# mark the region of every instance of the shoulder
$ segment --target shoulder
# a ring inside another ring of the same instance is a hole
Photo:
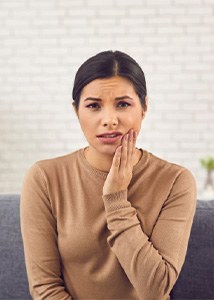
[[[149,152],[149,158],[146,169],[147,177],[148,179],[153,185],[158,187],[158,189],[163,190],[167,189],[171,196],[174,195],[184,193],[190,193],[193,197],[196,197],[196,181],[194,176],[192,172],[186,167],[159,157]]]
[[[36,177],[36,176],[44,179],[47,177],[52,178],[50,177],[60,176],[60,177],[65,173],[73,169],[74,164],[77,163],[78,154],[80,150],[80,149],[73,152],[64,155],[46,159],[39,160],[35,162],[31,165],[27,171],[27,175],[29,176],[31,175]]]
[[[149,166],[153,172],[160,173],[161,175],[170,176],[172,176],[176,181],[179,177],[179,180],[191,181],[195,181],[194,175],[193,174],[189,169],[184,166],[181,165],[167,160],[159,157],[149,152]]]
[[[182,207],[187,210],[194,208],[196,204],[197,194],[197,189],[196,180],[193,174],[189,169],[184,166],[166,160],[158,157],[152,154],[151,153],[153,163],[156,164],[158,171],[160,174],[161,179],[163,183],[170,182],[170,187],[168,196],[166,200],[165,205],[175,205],[178,207]]]
[[[61,166],[61,167],[68,164],[73,162],[76,158],[80,149],[75,151],[64,155],[51,158],[40,160],[39,160],[34,163],[43,168],[45,168],[53,166],[58,167],[56,166]]]

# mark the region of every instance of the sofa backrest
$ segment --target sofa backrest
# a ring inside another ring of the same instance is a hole
[[[16,194],[10,194],[6,195],[0,194],[0,299],[8,300],[15,299],[25,300],[32,299],[29,293],[28,283],[27,278],[24,260],[24,253],[20,227],[20,212],[19,214],[20,195]]]
[[[194,219],[190,236],[186,258],[183,267],[176,283],[171,293],[171,299],[178,299],[182,300],[191,299],[197,300],[205,299],[209,300],[214,299],[214,200],[210,201],[199,201],[198,199],[197,204],[196,213]]]
[[[197,207],[190,237],[186,259],[178,279],[171,293],[171,299],[177,299],[181,300],[185,299],[214,299],[213,282],[214,284],[214,201],[197,201]],[[32,299],[29,293],[24,257],[24,253],[20,227],[20,211],[19,207],[20,201],[20,195],[16,194],[0,194],[0,299],[9,300],[13,299],[28,300]]]

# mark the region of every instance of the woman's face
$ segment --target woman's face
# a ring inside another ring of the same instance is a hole
[[[77,113],[81,127],[90,147],[99,152],[104,154],[113,155],[116,149],[121,143],[122,138],[132,127],[138,134],[140,130],[142,120],[145,116],[145,112],[142,107],[138,96],[135,91],[131,82],[125,78],[120,76],[114,76],[114,77],[102,79],[97,79],[91,82],[84,87],[81,93],[79,105],[79,109]],[[99,137],[97,136],[118,131],[121,135],[113,138],[111,137]]]

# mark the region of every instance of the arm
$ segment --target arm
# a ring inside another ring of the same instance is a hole
[[[151,236],[149,237],[144,233],[139,221],[136,210],[127,199],[127,190],[121,191],[107,195],[103,195],[103,199],[106,212],[107,224],[110,234],[107,240],[112,250],[115,254],[124,270],[137,292],[140,299],[146,299],[165,300],[176,281],[183,265],[185,257],[196,205],[196,186],[195,181],[192,175],[187,169],[183,169],[175,181],[170,194],[163,206],[158,219],[153,229]]]
[[[25,259],[30,291],[32,298],[38,300],[42,299],[55,300],[68,300],[72,299],[65,289],[61,273],[60,255],[58,250],[57,241],[57,227],[56,220],[52,213],[51,204],[49,199],[47,186],[42,171],[39,166],[35,163],[28,171],[24,179],[21,194],[20,209],[21,229],[24,248]]]

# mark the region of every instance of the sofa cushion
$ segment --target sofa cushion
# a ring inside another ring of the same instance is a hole
[[[194,219],[189,242],[186,258],[182,269],[178,279],[175,285],[171,294],[171,299],[178,299],[182,300],[191,299],[214,299],[214,292],[213,288],[214,280],[214,201],[206,201],[198,200],[197,203],[196,213]]]
[[[214,247],[214,201],[198,201],[187,252],[186,258],[182,269],[178,279],[171,293],[171,299],[187,300],[188,299],[214,299],[213,295],[214,269],[214,257],[213,253]],[[15,299],[18,300],[28,300],[32,299],[29,293],[28,284],[24,259],[24,254],[20,228],[20,212],[19,207],[20,195],[16,194],[0,194],[0,270],[0,299],[9,300]]]
[[[23,300],[32,299],[28,291],[28,285],[24,259],[23,245],[21,235],[20,226],[20,222],[19,203],[20,195],[16,194],[12,195],[5,195],[1,194],[0,197],[0,261],[0,299],[10,299]]]

